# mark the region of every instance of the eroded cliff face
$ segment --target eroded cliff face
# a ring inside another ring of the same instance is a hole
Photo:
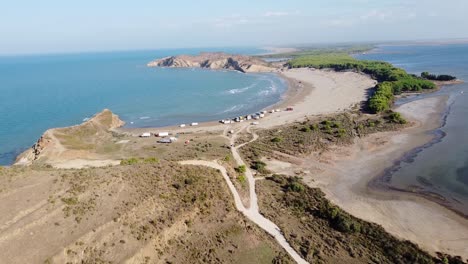
[[[194,68],[219,69],[232,70],[245,73],[248,72],[272,72],[276,70],[276,68],[270,64],[260,59],[248,56],[238,55],[231,55],[223,53],[201,53],[200,55],[194,56],[184,55],[167,57],[153,61],[147,64],[148,67],[164,67],[187,68]]]
[[[87,155],[87,150],[93,149],[97,145],[109,138],[111,130],[122,126],[125,124],[118,116],[114,114],[108,109],[104,109],[103,111],[97,114],[87,121],[79,125],[62,128],[56,128],[47,130],[32,147],[18,156],[14,165],[31,165],[33,162],[42,158],[50,160],[56,160],[61,159],[74,158]]]

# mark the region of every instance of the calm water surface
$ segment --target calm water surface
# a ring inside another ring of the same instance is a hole
[[[11,164],[16,156],[34,143],[44,131],[50,128],[77,124],[105,108],[109,108],[123,119],[129,127],[165,126],[183,123],[209,121],[255,112],[279,101],[282,94],[286,89],[286,82],[272,74],[245,74],[229,71],[215,71],[196,69],[170,69],[146,67],[146,63],[154,59],[171,55],[200,53],[201,49],[186,49],[184,50],[171,50],[55,55],[0,57],[0,165]],[[231,53],[254,54],[263,53],[258,49],[211,49],[207,51],[223,51]]]
[[[440,130],[435,132],[442,136],[440,141],[423,150],[411,161],[403,162],[400,169],[393,174],[390,184],[396,188],[405,189],[419,189],[424,192],[433,193],[442,197],[455,209],[468,216],[468,83],[446,87],[434,94],[420,96],[420,98],[442,94],[450,95],[447,119],[445,124]],[[455,75],[459,78],[468,81],[468,44],[456,44],[451,45],[405,46],[383,46],[369,54],[356,56],[362,59],[383,60],[405,69],[409,72],[419,74],[423,71],[427,71],[438,74],[448,74]]]

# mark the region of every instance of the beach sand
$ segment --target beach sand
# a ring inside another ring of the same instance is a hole
[[[440,115],[446,104],[446,97],[434,97],[412,102],[395,109],[416,124],[403,131],[379,133],[358,139],[352,146],[338,148],[323,154],[306,158],[296,164],[276,163],[276,168],[280,168],[282,173],[294,174],[299,169],[307,172],[304,180],[312,186],[321,188],[326,194],[328,198],[348,212],[362,219],[380,224],[390,233],[400,238],[410,240],[430,252],[439,251],[468,258],[468,221],[445,207],[418,196],[400,192],[376,190],[369,187],[369,182],[409,151],[428,142],[432,136],[427,133],[440,125]],[[266,109],[284,109],[289,106],[293,107],[294,111],[284,111],[268,114],[259,121],[258,128],[271,128],[303,120],[307,117],[340,112],[360,104],[367,99],[369,90],[377,83],[366,75],[350,72],[338,72],[309,69],[293,69],[278,71],[289,83],[289,88],[281,102]],[[247,126],[251,121],[225,125],[216,122],[202,123],[198,126],[181,128],[175,126],[159,128],[117,128],[118,131],[137,136],[144,132],[196,133],[200,132],[214,135]]]
[[[351,72],[338,72],[322,70],[308,69],[292,69],[280,71],[278,74],[288,81],[288,89],[280,102],[263,110],[279,109],[283,110],[287,107],[293,107],[294,111],[284,111],[272,113],[268,113],[265,118],[260,119],[258,128],[270,128],[303,120],[312,115],[329,114],[340,112],[360,104],[366,100],[369,90],[375,86],[376,82],[367,75]],[[153,128],[121,128],[117,131],[138,135],[145,132],[149,132],[166,131],[172,133],[187,133],[224,131],[227,127],[236,128],[246,124],[240,123],[225,125],[215,122],[203,122],[198,126],[192,127],[180,128],[176,126]],[[225,118],[233,118],[228,116]]]
[[[412,127],[403,131],[378,133],[357,140],[352,146],[336,148],[319,156],[315,155],[305,159],[298,165],[274,164],[273,168],[281,168],[281,172],[293,175],[299,168],[308,173],[304,178],[305,182],[311,186],[321,188],[330,200],[351,214],[364,220],[380,224],[390,233],[402,239],[410,240],[432,253],[439,252],[462,256],[464,259],[468,258],[468,221],[454,212],[440,205],[418,196],[410,194],[388,190],[384,191],[369,187],[369,182],[389,167],[407,152],[428,142],[433,137],[428,132],[440,126],[440,116],[446,105],[447,96],[429,98],[412,102],[399,107],[395,110],[400,112],[408,119],[416,124]]]

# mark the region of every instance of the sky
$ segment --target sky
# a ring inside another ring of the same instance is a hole
[[[138,0],[134,1],[122,0],[86,0],[74,1],[52,0],[15,0],[0,2],[0,54],[50,53],[176,48],[242,46],[288,46],[302,44],[348,42],[451,39],[456,38],[468,38],[468,0],[289,0],[285,1],[247,0],[226,1],[218,0]]]

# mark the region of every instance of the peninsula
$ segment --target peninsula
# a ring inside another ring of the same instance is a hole
[[[18,158],[17,166],[1,169],[2,200],[0,246],[5,249],[0,254],[0,258],[16,262],[47,262],[60,263],[79,259],[90,262],[192,262],[219,262],[304,263],[309,262],[378,263],[463,263],[468,254],[463,236],[468,230],[466,219],[452,211],[419,197],[369,189],[367,184],[405,152],[431,139],[427,132],[435,128],[447,97],[441,96],[409,103],[397,108],[393,106],[394,94],[434,89],[432,83],[384,63],[366,63],[347,57],[344,64],[337,59],[337,55],[299,57],[284,64],[272,64],[255,57],[217,53],[204,53],[197,56],[177,56],[164,58],[148,63],[148,67],[195,67],[245,72],[277,72],[289,82],[289,89],[281,102],[265,110],[258,122],[212,122],[187,127],[125,128],[118,116],[106,109],[81,125],[48,130],[33,147]],[[60,237],[43,247],[35,247],[50,237]],[[168,135],[166,143],[157,143],[156,135]],[[18,202],[18,197],[26,197],[32,193],[36,199]],[[20,252],[19,245],[29,244],[29,253]],[[430,216],[431,224],[423,224]]]
[[[250,72],[272,72],[276,70],[276,67],[258,58],[242,55],[232,55],[220,52],[218,53],[202,53],[196,56],[184,55],[167,57],[155,60],[146,64],[150,67],[162,67],[185,68],[202,68],[218,70],[232,70],[245,73]]]

